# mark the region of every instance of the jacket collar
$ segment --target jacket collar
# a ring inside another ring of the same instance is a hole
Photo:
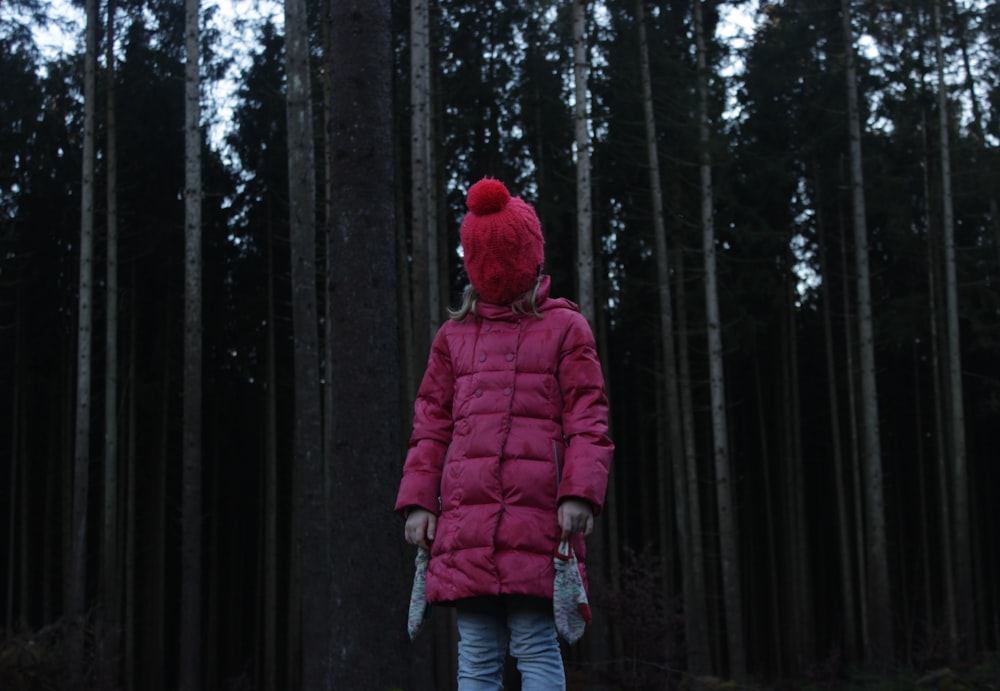
[[[550,298],[551,278],[548,274],[542,274],[537,293],[537,304],[539,313],[560,307],[567,307],[571,309],[579,310],[575,304],[564,298],[554,299]],[[476,307],[476,314],[480,319],[511,321],[517,321],[524,315],[514,313],[510,305],[498,305],[479,300]]]

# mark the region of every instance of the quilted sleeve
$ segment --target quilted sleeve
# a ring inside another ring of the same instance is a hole
[[[559,500],[572,497],[587,500],[593,507],[596,516],[603,507],[614,446],[608,435],[609,413],[603,373],[597,353],[593,334],[587,321],[579,312],[569,312],[569,323],[563,337],[557,374],[564,402],[562,421],[567,444],[563,471],[559,492]]]
[[[414,403],[414,423],[394,511],[402,516],[407,507],[418,506],[438,515],[441,477],[447,448],[450,443],[453,428],[452,407],[455,378],[443,326],[434,339],[425,372]]]

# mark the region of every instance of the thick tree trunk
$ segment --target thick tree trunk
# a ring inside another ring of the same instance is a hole
[[[400,473],[399,378],[393,198],[391,94],[392,66],[390,7],[388,0],[330,0],[331,59],[330,90],[335,96],[330,121],[332,143],[331,186],[334,213],[330,234],[335,261],[331,268],[331,300],[344,307],[338,318],[330,380],[337,382],[333,408],[334,456],[331,460],[332,498],[340,518],[331,525],[328,541],[337,561],[333,591],[337,611],[328,611],[336,647],[334,689],[402,687],[411,666],[411,647],[405,632],[406,561],[412,558],[404,547],[399,520],[391,512]]]
[[[695,33],[698,73],[697,77],[700,160],[701,215],[705,271],[706,320],[708,339],[713,450],[715,466],[723,599],[730,675],[739,681],[747,675],[743,625],[743,607],[741,589],[741,570],[732,487],[730,476],[721,322],[718,297],[711,166],[707,101],[707,76],[701,0],[694,0]]]
[[[874,342],[862,158],[858,90],[849,0],[841,0],[846,66],[845,72],[848,107],[851,182],[855,244],[858,340],[860,358],[862,445],[866,530],[868,596],[871,613],[869,620],[868,662],[877,665],[889,665],[893,662],[892,620],[881,451],[874,351]]]
[[[185,266],[184,289],[185,300],[184,323],[183,457],[181,511],[181,593],[179,657],[179,686],[185,690],[196,691],[202,687],[202,597],[201,593],[202,553],[202,326],[201,170],[199,19],[200,0],[185,0]]]

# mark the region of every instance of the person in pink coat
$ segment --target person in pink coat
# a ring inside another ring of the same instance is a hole
[[[517,662],[525,691],[565,689],[565,676],[553,615],[553,555],[562,539],[570,540],[585,584],[585,540],[603,506],[614,446],[608,435],[608,406],[603,375],[590,325],[571,300],[550,297],[550,278],[543,273],[544,240],[535,210],[496,179],[484,178],[470,188],[460,234],[468,282],[462,304],[437,331],[414,405],[413,431],[394,510],[405,518],[405,539],[431,552],[426,574],[426,602],[456,606],[459,636],[459,691],[502,688],[503,666],[508,649]]]

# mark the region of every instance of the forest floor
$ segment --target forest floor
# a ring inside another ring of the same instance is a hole
[[[986,653],[976,663],[963,663],[939,667],[928,671],[900,670],[879,673],[863,671],[824,674],[820,671],[808,678],[777,681],[764,681],[740,684],[732,681],[713,678],[689,678],[680,684],[681,691],[909,691],[922,690],[953,691],[1000,691],[1000,653]]]
[[[939,664],[922,669],[902,668],[888,670],[848,669],[841,665],[834,664],[817,666],[801,677],[784,679],[755,678],[741,683],[728,679],[712,676],[696,676],[674,673],[639,675],[637,666],[632,668],[633,677],[626,674],[610,675],[605,669],[598,687],[618,691],[907,691],[1000,691],[1000,652],[986,652],[974,661]],[[567,670],[567,690],[572,691],[583,691],[594,688],[594,670],[570,665]],[[520,687],[515,673],[506,678],[510,691],[519,691]]]
[[[640,665],[619,669],[614,678],[606,672],[597,674],[601,679],[601,688],[623,691],[834,691],[1000,691],[1000,651],[982,653],[977,659],[965,662],[947,663],[939,660],[922,668],[902,668],[881,672],[846,668],[835,655],[828,664],[815,666],[802,678],[777,680],[757,679],[742,683],[711,676],[695,677],[660,668],[660,674],[639,675]],[[60,690],[72,687],[66,650],[67,638],[73,630],[61,623],[35,631],[6,632],[0,628],[0,691],[19,691]],[[569,664],[567,668],[567,688],[572,691],[594,688],[596,668]],[[519,691],[520,685],[509,659],[509,691]],[[95,682],[76,686],[85,689],[110,688]],[[94,667],[84,675],[93,680],[99,679]],[[222,689],[236,688],[223,684]],[[624,673],[631,670],[633,677]]]

